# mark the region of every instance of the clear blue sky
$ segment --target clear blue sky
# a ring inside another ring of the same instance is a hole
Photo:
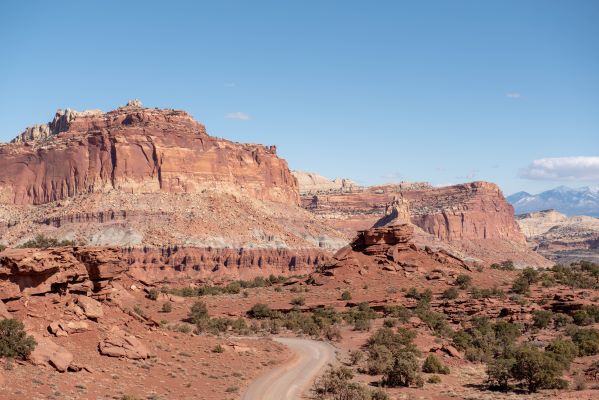
[[[185,109],[206,126],[210,134],[243,142],[275,144],[292,169],[312,170],[329,177],[346,176],[367,184],[401,180],[425,180],[440,184],[482,179],[497,182],[507,195],[520,189],[535,192],[564,183],[574,187],[599,182],[599,1],[343,1],[118,1],[9,1],[0,3],[0,140],[8,141],[26,126],[50,120],[57,108],[110,110],[136,97],[148,106]],[[534,159],[559,158],[548,167],[542,162],[540,174],[529,170]]]

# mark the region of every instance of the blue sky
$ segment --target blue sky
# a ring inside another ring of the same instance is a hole
[[[242,142],[275,144],[292,169],[311,170],[330,177],[350,177],[366,185],[401,180],[425,180],[437,184],[482,180],[497,182],[507,194],[520,190],[535,192],[561,184],[576,186],[599,183],[599,2],[593,1],[342,1],[191,1],[1,2],[0,12],[0,140],[8,141],[26,126],[50,120],[57,108],[110,110],[136,97],[148,106],[185,109],[206,126],[210,134]]]

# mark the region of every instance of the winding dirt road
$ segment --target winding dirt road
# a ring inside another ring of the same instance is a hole
[[[327,365],[335,360],[335,350],[330,344],[313,340],[296,338],[274,338],[274,340],[287,346],[296,353],[295,357],[289,362],[261,376],[250,385],[242,397],[242,400],[296,400],[300,399],[314,379],[324,370]]]

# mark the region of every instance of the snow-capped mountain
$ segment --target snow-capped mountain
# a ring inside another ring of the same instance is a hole
[[[512,194],[506,198],[514,206],[516,214],[532,212],[550,209],[554,209],[569,216],[578,215],[583,215],[599,217],[599,187],[592,187],[572,188],[562,186],[534,195],[522,191]]]

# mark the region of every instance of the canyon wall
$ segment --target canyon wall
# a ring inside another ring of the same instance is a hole
[[[527,248],[526,241],[515,220],[513,209],[506,201],[497,185],[486,182],[474,182],[444,187],[433,187],[419,184],[409,185],[405,184],[369,187],[350,193],[340,191],[314,195],[302,195],[302,204],[306,209],[327,220],[333,226],[347,233],[370,228],[383,216],[396,198],[401,198],[409,204],[410,222],[419,228],[417,235],[422,243],[431,243],[435,241],[448,244],[463,255],[473,257],[484,263],[490,263],[511,259],[523,265],[547,266],[548,261]]]
[[[316,249],[301,250],[267,249],[216,249],[179,247],[175,246],[156,248],[65,247],[43,249],[8,249],[0,253],[0,300],[16,299],[25,296],[67,292],[98,296],[111,294],[113,283],[132,278],[146,284],[166,283],[187,285],[205,282],[222,282],[234,279],[249,279],[257,276],[282,275],[288,276],[312,273],[330,259],[330,253]]]
[[[204,127],[183,111],[142,108],[139,103],[131,103],[112,112],[58,112],[53,122],[36,128],[29,128],[11,143],[0,146],[0,202],[10,204],[42,204],[89,193],[116,190],[128,193],[150,193],[155,192],[188,193],[200,192],[206,188],[225,187],[241,190],[258,199],[295,204],[299,204],[298,185],[288,168],[286,161],[276,156],[276,148],[259,145],[240,144],[209,136]]]

